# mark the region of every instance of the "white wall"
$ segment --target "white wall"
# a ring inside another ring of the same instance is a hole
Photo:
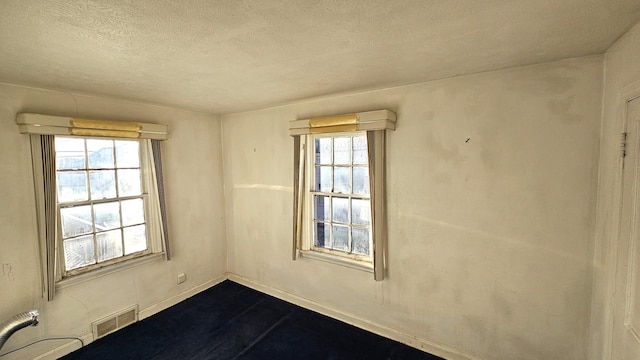
[[[620,189],[619,184],[621,173],[621,159],[619,155],[620,135],[624,130],[623,124],[625,105],[624,107],[625,95],[630,91],[640,91],[640,28],[638,24],[609,49],[605,56],[605,79],[604,83],[600,167],[598,194],[598,206],[594,253],[594,284],[591,334],[590,359],[595,360],[608,359],[610,354],[612,334],[610,327],[613,321],[615,281],[615,261],[618,238],[618,220],[620,201]]]
[[[73,96],[66,93],[0,84],[0,200],[0,264],[4,265],[4,272],[0,268],[0,322],[28,309],[40,309],[41,326],[20,330],[5,344],[2,353],[34,340],[54,336],[82,336],[91,332],[91,322],[135,303],[148,315],[162,306],[178,300],[181,293],[206,285],[226,271],[226,252],[222,172],[220,120],[218,116],[156,106],[77,95]],[[42,300],[35,212],[34,186],[32,177],[29,136],[20,134],[14,120],[17,112],[29,112],[97,118],[135,120],[168,124],[172,137],[162,145],[172,258],[170,262],[159,260],[59,290],[53,302]],[[37,345],[16,353],[16,358],[26,358],[65,343],[52,342]],[[176,276],[180,271],[187,273],[187,282],[176,286]]]
[[[589,57],[493,72],[371,92],[331,97],[263,110],[222,116],[222,126],[229,271],[260,285],[314,302],[334,311],[417,337],[427,348],[459,351],[461,356],[500,360],[529,359],[582,359],[586,358],[591,294],[591,268],[602,88],[602,57]],[[309,259],[291,261],[292,140],[288,135],[289,119],[389,108],[398,114],[398,130],[388,134],[387,208],[389,233],[388,274],[384,282],[374,283],[371,274]]]
[[[591,264],[600,125],[603,58],[591,57],[499,71],[365,93],[335,96],[265,110],[222,116],[222,133],[218,116],[115,100],[0,84],[0,208],[0,264],[11,264],[11,274],[0,269],[0,320],[32,308],[40,309],[42,325],[17,332],[2,349],[2,353],[34,340],[54,336],[82,336],[90,333],[90,322],[135,303],[149,313],[229,271],[258,284],[303,298],[326,308],[416,337],[429,349],[485,359],[584,359],[591,334],[591,359],[600,359],[607,316],[606,292],[608,284],[607,195],[601,191],[594,268]],[[17,112],[83,116],[168,123],[173,137],[162,145],[173,261],[151,263],[59,290],[53,303],[41,299],[33,187],[28,136],[19,134],[14,119]],[[308,259],[291,262],[292,141],[287,132],[290,119],[378,109],[386,107],[399,113],[398,130],[388,135],[389,266],[386,281],[375,283],[370,274]],[[640,79],[640,70],[632,65],[640,60],[640,29],[638,25],[606,54],[601,190],[615,182],[606,175],[615,164],[618,127],[616,101],[621,88]],[[39,354],[61,343],[42,343],[16,354],[20,357]],[[178,286],[174,283],[177,272],[187,272],[187,283]],[[595,270],[592,307],[591,272]]]

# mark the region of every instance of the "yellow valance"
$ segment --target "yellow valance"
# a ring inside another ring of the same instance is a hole
[[[89,136],[119,138],[134,138],[164,140],[168,139],[168,127],[165,125],[137,122],[105,120],[66,117],[28,113],[21,113],[16,115],[16,121],[19,127],[21,133],[75,136]]]
[[[347,132],[373,130],[382,130],[386,129],[395,130],[396,116],[394,112],[387,110],[377,110],[373,111],[339,115],[296,120],[290,121],[290,135],[293,136],[313,134]]]

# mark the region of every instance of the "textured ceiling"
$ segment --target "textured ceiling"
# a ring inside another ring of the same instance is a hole
[[[216,0],[102,0],[0,0],[0,82],[28,85],[135,100],[215,113],[227,113],[259,108],[328,94],[400,85],[508,67],[602,53],[640,19],[640,0]]]

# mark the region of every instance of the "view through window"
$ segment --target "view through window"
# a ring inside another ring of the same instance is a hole
[[[55,136],[56,160],[57,196],[61,241],[64,252],[64,270],[68,272],[73,270],[80,271],[93,268],[97,265],[137,256],[148,253],[149,249],[146,232],[145,209],[145,198],[142,178],[140,144],[138,140],[120,140]]]
[[[341,255],[348,255],[361,259],[370,259],[371,253],[371,215],[367,139],[365,134],[352,136],[314,137],[314,147],[313,186],[311,190],[313,201],[314,239],[314,248],[321,251],[326,250]]]

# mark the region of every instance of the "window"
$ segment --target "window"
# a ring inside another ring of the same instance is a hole
[[[313,183],[310,189],[313,225],[313,248],[317,251],[324,251],[340,256],[350,256],[355,260],[371,262],[372,247],[370,206],[369,171],[366,132],[349,135],[313,137],[313,161],[312,174]]]
[[[57,200],[58,217],[60,224],[59,241],[63,250],[63,276],[86,271],[103,265],[150,253],[146,227],[145,204],[147,200],[146,182],[142,168],[140,140],[120,140],[93,138],[65,137],[55,136]]]
[[[386,109],[359,113],[290,121],[290,133],[294,138],[294,170],[293,245],[292,259],[296,260],[300,256],[373,272],[375,281],[384,279],[385,264],[386,228],[384,198],[385,156],[385,133],[387,129],[395,129],[396,114]]]
[[[169,244],[164,197],[162,163],[160,155],[160,140],[168,139],[167,125],[133,122],[97,120],[26,113],[20,113],[15,117],[21,133],[30,135],[40,252],[42,263],[43,294],[49,301],[53,300],[57,282],[69,277],[65,284],[88,280],[107,272],[138,264],[135,258],[156,259],[163,253],[166,260],[170,259]]]

